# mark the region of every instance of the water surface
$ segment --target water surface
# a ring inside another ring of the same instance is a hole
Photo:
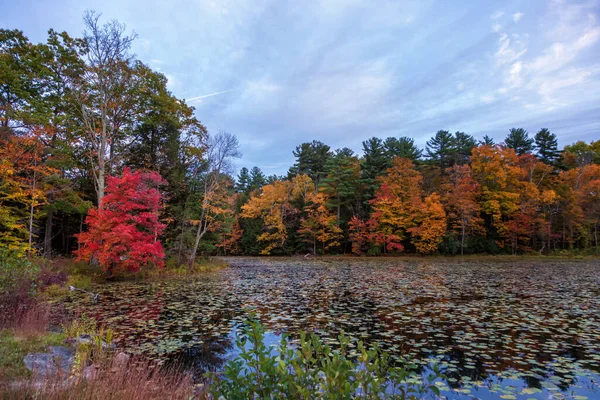
[[[190,278],[147,283],[122,282],[99,286],[100,300],[95,305],[87,297],[74,295],[75,304],[114,329],[119,342],[134,351],[168,361],[182,361],[200,373],[208,369],[218,369],[240,350],[235,348],[234,332],[251,309],[270,330],[267,340],[275,344],[281,332],[314,331],[335,347],[340,332],[368,343],[377,343],[400,362],[407,359],[420,361],[424,375],[433,361],[441,366],[447,378],[437,383],[448,398],[600,399],[600,264],[596,261],[536,261],[513,259],[458,261],[451,259],[334,259],[312,260],[285,258],[232,258],[230,267]]]

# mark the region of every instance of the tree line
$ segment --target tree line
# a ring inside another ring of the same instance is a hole
[[[223,233],[225,240],[219,245],[234,254],[346,253],[377,255],[404,253],[431,254],[504,253],[515,254],[535,251],[545,253],[566,250],[598,248],[598,225],[600,221],[600,141],[575,143],[558,150],[557,136],[544,127],[531,137],[524,128],[511,128],[503,143],[496,144],[488,135],[479,141],[464,132],[438,131],[421,150],[410,137],[371,138],[363,142],[361,156],[346,148],[334,150],[320,141],[303,143],[294,150],[296,161],[285,177],[265,178],[255,166],[251,172],[243,168],[237,178],[235,219],[231,230]]]
[[[393,254],[398,253],[443,254],[547,252],[564,249],[597,249],[600,212],[600,141],[574,143],[559,151],[555,134],[543,128],[531,138],[525,129],[511,129],[503,143],[497,144],[487,136],[479,141],[464,132],[438,131],[422,150],[409,137],[365,140],[360,155],[347,148],[334,150],[319,141],[303,143],[292,152],[296,160],[286,176],[265,176],[259,168],[242,168],[234,178],[233,160],[241,155],[236,136],[225,132],[210,133],[195,116],[195,110],[168,90],[166,77],[134,57],[130,48],[137,35],[115,20],[102,24],[98,13],[88,12],[84,15],[85,33],[80,39],[50,29],[46,43],[31,43],[21,30],[0,30],[0,245],[15,250],[47,256],[76,254],[79,258],[98,261],[108,268],[137,269],[140,265],[170,263],[193,264],[198,254]]]

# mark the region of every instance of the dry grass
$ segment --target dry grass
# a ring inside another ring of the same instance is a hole
[[[34,303],[30,303],[25,311],[19,315],[13,322],[12,329],[16,337],[29,338],[42,335],[48,331],[50,322],[50,307],[46,304]]]
[[[167,399],[198,399],[207,398],[205,393],[194,387],[191,375],[175,369],[165,369],[148,360],[135,359],[126,364],[119,364],[113,360],[102,366],[86,377],[82,371],[74,376],[69,377],[59,376],[43,382],[28,381],[14,382],[6,382],[0,385],[0,399],[40,399],[59,400],[76,399],[88,400],[121,399],[126,400]]]

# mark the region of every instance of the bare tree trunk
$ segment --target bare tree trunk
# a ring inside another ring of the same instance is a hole
[[[206,232],[207,225],[204,222],[207,203],[206,197],[203,201],[203,204],[200,219],[198,224],[198,228],[196,234],[195,242],[188,262],[189,266],[193,265],[195,261],[197,250],[199,246],[199,242]],[[205,197],[206,195],[206,189],[205,191]]]
[[[461,246],[461,256],[464,255],[464,249],[465,231],[464,221],[463,219],[462,229]]]
[[[52,253],[52,240],[53,222],[53,218],[54,212],[51,206],[47,214],[45,231],[44,242],[44,256],[51,259]]]
[[[80,226],[79,233],[80,235],[83,231],[83,228],[84,214],[81,214],[80,219]],[[78,239],[77,248],[78,246],[78,251],[80,251],[80,242]]]
[[[595,252],[598,253],[598,224],[596,221],[595,226],[595,230],[594,234],[595,238]]]
[[[37,167],[37,160],[34,164],[33,178],[31,190],[31,201],[30,210],[29,227],[28,250],[31,254],[32,249],[33,223],[34,210],[35,204],[35,192],[36,180],[37,176],[35,167]]]

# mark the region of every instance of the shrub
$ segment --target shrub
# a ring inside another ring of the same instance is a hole
[[[24,283],[34,283],[37,278],[40,269],[32,265],[27,258],[12,251],[6,248],[0,248],[0,295],[9,294],[16,290]],[[34,284],[30,286],[32,290],[36,289]]]
[[[61,285],[67,281],[68,276],[66,271],[59,271],[55,270],[48,265],[44,265],[41,269],[38,276],[38,282],[40,287],[43,288],[53,285]]]
[[[26,314],[28,309],[34,302],[34,297],[37,287],[36,283],[39,269],[33,265],[22,255],[5,248],[0,248],[0,327],[10,326],[14,322],[22,317]]]
[[[358,397],[370,399],[388,398],[405,399],[417,399],[428,393],[440,394],[433,382],[436,376],[431,374],[425,383],[408,368],[392,366],[387,355],[376,347],[366,349],[360,341],[355,352],[349,350],[350,340],[343,335],[339,335],[340,348],[334,350],[315,335],[301,334],[298,347],[289,346],[288,337],[284,335],[276,353],[264,344],[265,329],[258,321],[250,321],[236,341],[241,351],[240,355],[227,363],[222,374],[209,373],[210,389],[213,398],[239,399],[272,399],[276,398],[307,399],[352,398]],[[356,354],[356,361],[352,360],[351,353]]]

